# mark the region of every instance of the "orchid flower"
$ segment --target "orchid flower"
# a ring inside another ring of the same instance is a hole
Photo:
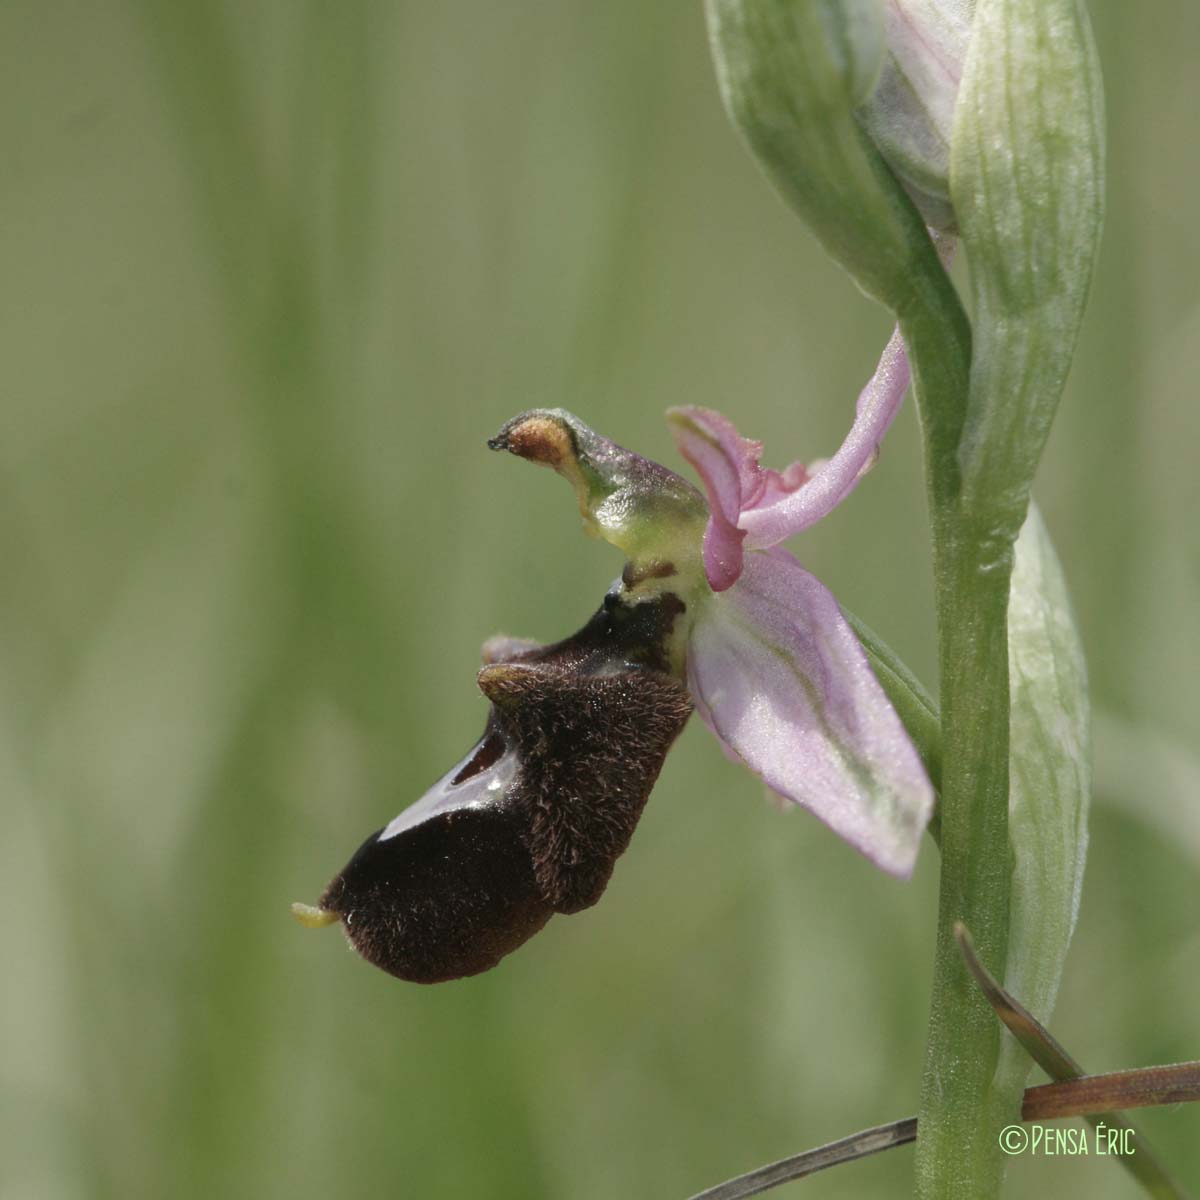
[[[848,495],[872,460],[908,384],[904,346],[897,335],[859,401],[856,419],[843,447],[827,462],[775,472],[759,466],[760,445],[743,439],[721,414],[697,408],[674,409],[669,416],[682,453],[697,469],[709,499],[677,474],[606,439],[563,410],[532,410],[509,421],[488,445],[553,469],[572,484],[586,528],[624,552],[627,565],[597,614],[575,636],[548,647],[501,637],[487,642],[477,683],[492,704],[483,734],[473,749],[418,801],[366,840],[314,906],[293,906],[305,925],[342,924],[353,946],[371,963],[408,981],[437,982],[487,970],[544,926],[553,914],[576,912],[597,902],[630,838],[668,750],[694,707],[730,756],[756,772],[775,793],[811,811],[884,870],[910,874],[934,796],[919,756],[869,666],[865,652],[829,591],[776,543],[822,517]]]
[[[916,749],[870,668],[864,650],[829,591],[777,543],[822,518],[850,493],[873,460],[907,390],[910,368],[899,333],[888,343],[874,376],[860,396],[855,421],[842,447],[823,465],[794,464],[780,473],[759,466],[760,445],[742,438],[723,415],[699,408],[677,408],[668,415],[680,450],[700,475],[709,503],[673,472],[611,443],[562,410],[540,410],[518,416],[490,444],[552,468],[573,484],[586,527],[622,550],[628,559],[620,595],[628,605],[671,596],[682,606],[668,653],[700,716],[730,755],[750,768],[777,794],[806,808],[883,869],[902,877],[910,874],[933,804],[933,790]]]
[[[883,869],[905,877],[912,871],[920,838],[932,811],[933,791],[915,748],[869,667],[864,650],[829,591],[777,543],[817,522],[849,495],[877,455],[879,443],[899,408],[911,374],[899,332],[887,344],[874,376],[859,397],[855,422],[840,449],[827,462],[806,467],[798,461],[781,472],[760,467],[761,444],[743,439],[728,419],[707,409],[673,409],[669,416],[679,449],[699,474],[708,496],[710,513],[702,545],[708,594],[700,592],[687,643],[687,684],[697,711],[725,748],[762,778],[775,793],[806,808]]]

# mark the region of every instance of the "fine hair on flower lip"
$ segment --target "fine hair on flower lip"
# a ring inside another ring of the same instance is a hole
[[[485,729],[477,745],[416,803],[365,842],[324,891],[316,911],[341,922],[352,945],[366,960],[403,980],[425,983],[441,982],[486,971],[538,932],[554,914],[578,912],[598,901],[634,830],[667,751],[689,717],[692,705],[682,684],[666,671],[663,645],[684,605],[669,593],[631,605],[615,590],[578,634],[545,648],[503,639],[488,643],[477,684],[492,703]]]

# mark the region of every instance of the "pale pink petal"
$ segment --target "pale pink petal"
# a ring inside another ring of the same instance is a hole
[[[738,527],[738,520],[747,498],[758,490],[755,474],[761,445],[739,437],[731,422],[712,410],[690,406],[668,410],[668,421],[680,452],[699,474],[708,497],[710,517],[705,533],[703,551],[706,576],[713,591],[723,591],[735,582],[742,570],[742,544],[745,534]]]
[[[681,455],[697,470],[708,496],[711,513],[704,540],[704,561],[707,580],[714,591],[723,591],[734,583],[742,571],[744,530],[738,527],[742,514],[768,499],[775,500],[806,484],[808,476],[803,463],[794,463],[782,472],[762,468],[759,464],[763,443],[740,437],[732,422],[718,412],[692,405],[668,409],[668,420]]]
[[[731,421],[716,411],[695,406],[683,406],[667,409],[667,419],[681,454],[697,470],[704,482],[713,508],[720,511],[733,523],[742,509],[751,505],[761,489],[758,460],[762,452],[762,443],[741,437]]]
[[[766,489],[755,504],[744,506],[737,523],[747,534],[744,544],[746,549],[759,549],[772,546],[808,527],[826,515],[854,489],[865,469],[871,464],[883,437],[898,411],[910,381],[910,367],[898,327],[885,348],[873,377],[859,396],[855,421],[841,447],[803,486],[795,489]]]
[[[809,482],[812,477],[810,472],[813,468],[807,468],[802,462],[794,462],[781,472],[767,468],[762,469],[764,485],[753,507],[759,508],[775,504],[784,497],[794,492]]]
[[[710,519],[703,539],[703,562],[707,581],[714,592],[720,592],[732,586],[740,576],[743,566],[742,542],[745,536],[744,532],[731,525],[724,518],[714,514]]]
[[[783,549],[747,554],[743,572],[735,587],[707,599],[698,615],[688,643],[688,684],[698,712],[724,745],[762,778],[772,790],[808,809],[880,867],[898,876],[910,875],[935,796],[918,754],[871,670],[863,650],[828,590]]]

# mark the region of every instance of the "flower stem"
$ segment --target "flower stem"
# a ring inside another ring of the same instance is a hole
[[[969,1196],[981,1200],[998,1194],[1004,1165],[994,1132],[1017,1118],[1021,1088],[995,1087],[1001,1032],[987,1003],[970,982],[954,939],[955,922],[964,921],[975,931],[988,960],[1003,966],[1007,948],[1011,874],[1008,829],[1008,762],[1009,706],[1007,610],[1012,561],[1009,530],[981,507],[988,495],[965,490],[959,458],[971,378],[971,329],[948,275],[932,266],[920,274],[921,287],[900,319],[914,374],[914,388],[922,423],[932,530],[940,686],[941,744],[941,869],[937,941],[921,1113],[923,1135],[917,1158],[917,1192],[922,1197]],[[984,496],[971,504],[966,495]]]
[[[964,968],[952,931],[959,920],[978,930],[990,962],[1005,962],[1010,910],[1011,852],[1008,831],[1009,682],[1008,678],[1007,611],[1011,564],[1003,559],[991,563],[968,515],[948,506],[936,514],[935,527],[943,743],[941,869],[934,978],[921,1113],[925,1134],[917,1156],[918,1195],[987,1197],[998,1193],[1004,1165],[995,1132],[1016,1119],[1021,1090],[995,1087],[1002,1031]]]

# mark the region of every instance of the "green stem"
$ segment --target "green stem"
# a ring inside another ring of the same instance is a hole
[[[964,920],[976,933],[989,961],[1002,965],[1006,959],[1011,873],[1008,821],[1009,700],[1007,618],[1012,549],[1005,522],[993,523],[994,513],[969,508],[964,495],[986,495],[966,488],[958,459],[971,383],[971,330],[957,294],[944,272],[921,272],[922,288],[900,320],[913,368],[915,393],[922,421],[931,513],[941,701],[941,869],[937,941],[921,1111],[922,1136],[917,1155],[917,1189],[919,1197],[997,1196],[1004,1166],[995,1133],[1019,1115],[1020,1090],[994,1087],[1001,1033],[985,1000],[970,983],[953,935],[955,923]]]
[[[1009,682],[1008,678],[1007,609],[1011,568],[1004,560],[992,564],[968,517],[953,509],[939,513],[937,548],[944,763],[942,783],[942,864],[933,992],[920,1117],[924,1136],[917,1152],[918,1195],[983,1197],[998,1194],[1004,1163],[995,1132],[1017,1118],[1020,1088],[1001,1091],[995,1087],[1001,1032],[988,1005],[970,982],[952,933],[958,920],[977,928],[990,962],[1005,963],[1010,909],[1011,855],[1008,832]]]

